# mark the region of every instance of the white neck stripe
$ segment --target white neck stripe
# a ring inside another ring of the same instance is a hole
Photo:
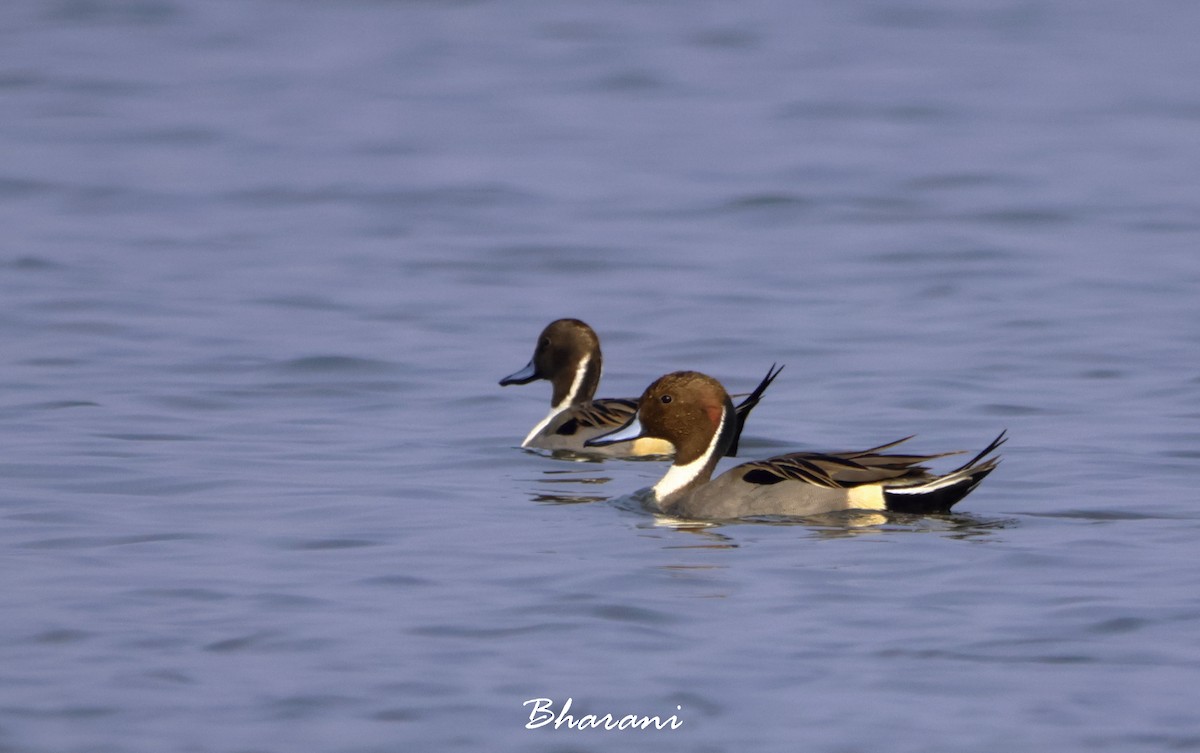
[[[726,419],[726,411],[722,409],[721,419],[711,440],[704,453],[698,458],[684,465],[673,464],[664,476],[653,488],[656,500],[660,501],[690,484],[709,463],[716,450],[722,434]]]
[[[528,447],[533,440],[537,437],[558,414],[567,409],[572,405],[582,386],[591,359],[590,355],[585,356],[578,366],[569,392],[560,403],[553,406],[548,414],[539,422],[533,428],[522,442],[521,447]]]
[[[562,410],[557,407],[553,407],[550,411],[543,419],[536,424],[523,441],[521,445],[522,448],[529,447],[531,443]]]
[[[575,399],[579,393],[589,366],[591,357],[588,355],[581,360],[577,367],[572,384],[567,394],[559,404],[553,407],[554,412],[560,411],[574,403]]]

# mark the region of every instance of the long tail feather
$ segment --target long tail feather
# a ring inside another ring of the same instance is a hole
[[[981,481],[997,467],[1001,457],[991,454],[1007,440],[1006,431],[1002,431],[986,448],[966,463],[947,474],[916,484],[885,488],[884,495],[887,509],[899,512],[922,514],[946,512],[973,490]]]
[[[732,443],[726,455],[730,457],[736,457],[741,434],[747,417],[760,400],[765,391],[784,368],[773,363],[767,374],[755,389],[751,392],[747,398],[735,407],[736,426]]]

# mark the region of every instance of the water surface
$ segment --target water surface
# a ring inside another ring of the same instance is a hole
[[[1196,484],[1200,453],[1200,228],[1196,8],[1183,3],[871,2],[702,6],[681,3],[149,1],[13,2],[0,11],[0,223],[0,442],[0,751],[45,752],[512,750],[848,751],[1185,750],[1200,746],[1194,699],[1200,668]],[[661,463],[568,463],[515,449],[550,399],[547,385],[500,389],[495,381],[526,363],[540,327],[561,315],[587,319],[604,342],[606,395],[633,396],[661,372],[695,367],[748,390],[774,361],[788,365],[748,424],[742,453],[865,447],[917,432],[914,450],[979,449],[1003,427],[1012,435],[1001,467],[948,518],[841,516],[789,524],[669,526],[627,498],[659,476]],[[526,730],[525,700],[542,696],[583,713],[679,714],[676,731]]]

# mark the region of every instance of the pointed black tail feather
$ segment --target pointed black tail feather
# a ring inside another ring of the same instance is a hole
[[[960,472],[972,467],[999,448],[1002,445],[1007,442],[1007,429],[1003,429],[1000,433],[989,445],[969,461],[953,471],[949,475]]]
[[[784,368],[773,363],[767,374],[755,389],[751,392],[747,398],[735,407],[736,426],[732,443],[726,454],[729,457],[736,457],[741,434],[746,420],[751,411],[756,407],[765,391]]]
[[[885,489],[884,494],[886,509],[895,512],[914,514],[929,514],[949,512],[953,506],[970,493],[998,464],[998,460],[987,467],[981,467],[974,473],[963,477],[949,485],[926,489],[922,487],[908,487],[902,492],[892,489]]]
[[[888,510],[904,513],[923,514],[949,512],[952,507],[966,496],[989,474],[998,466],[1001,458],[991,454],[1007,440],[1006,431],[1002,431],[986,448],[968,462],[947,474],[921,483],[884,489],[885,504]]]

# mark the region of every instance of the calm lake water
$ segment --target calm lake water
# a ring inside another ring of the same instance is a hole
[[[1200,54],[1197,3],[855,0],[806,3],[438,2],[231,0],[12,0],[0,12],[0,730],[0,750],[24,753],[256,753],[426,751],[1120,751],[1200,749],[1200,499]],[[914,433],[913,450],[979,449],[1003,427],[1012,435],[1001,468],[946,518],[869,517],[681,529],[657,520],[627,499],[662,474],[661,462],[568,463],[515,449],[549,405],[547,384],[499,389],[496,380],[526,364],[540,328],[561,315],[591,322],[605,345],[604,396],[634,396],[664,371],[697,367],[747,391],[775,361],[788,365],[746,427],[744,457],[795,449],[857,449]],[[525,730],[535,697],[584,713],[679,716],[676,731]]]

